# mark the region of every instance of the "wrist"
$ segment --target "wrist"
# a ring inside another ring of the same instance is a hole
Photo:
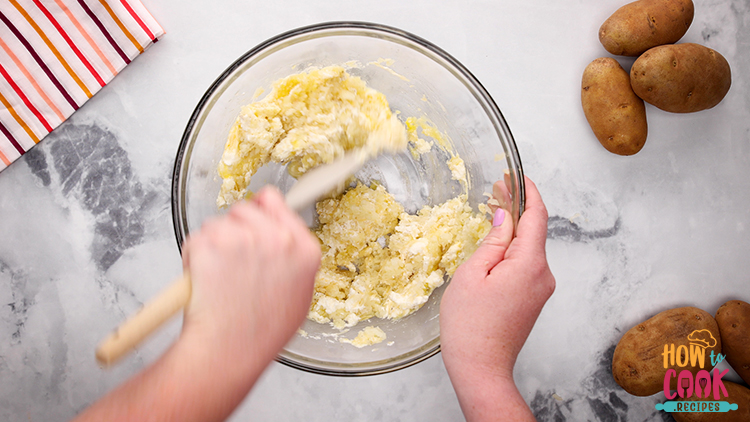
[[[155,420],[189,422],[200,422],[223,421],[228,417],[245,397],[267,363],[248,354],[244,359],[238,359],[226,353],[225,349],[210,335],[210,331],[194,330],[195,325],[183,331],[178,340],[153,364],[99,401],[76,419],[82,421],[112,421]]]
[[[184,328],[175,346],[179,354],[190,360],[195,365],[199,364],[206,368],[213,368],[208,372],[214,377],[222,377],[227,381],[236,380],[231,384],[237,387],[244,387],[245,383],[248,390],[273,359],[275,355],[268,356],[248,339],[254,336],[239,335],[239,331],[225,325],[219,326],[198,326],[194,324]]]
[[[497,420],[502,415],[502,420],[525,421],[535,421],[534,417],[519,391],[513,378],[512,369],[495,366],[491,368],[484,368],[478,365],[469,365],[464,367],[446,364],[451,381],[463,412],[468,422],[473,422]]]
[[[484,344],[480,347],[469,347],[456,345],[470,343],[466,341],[452,341],[455,339],[446,339],[442,347],[442,356],[447,370],[452,380],[458,380],[473,383],[479,382],[497,384],[513,383],[513,370],[515,363],[515,357],[507,350],[508,345],[496,345]]]
[[[170,387],[157,389],[157,402],[161,403],[158,407],[169,409],[170,417],[164,420],[197,421],[218,421],[225,420],[246,396],[265,368],[264,364],[249,354],[243,359],[238,359],[219,343],[215,338],[202,330],[184,330],[179,338],[165,354],[155,364],[151,372],[166,381],[161,385]]]

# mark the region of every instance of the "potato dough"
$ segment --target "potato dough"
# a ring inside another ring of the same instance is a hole
[[[721,343],[718,327],[713,317],[705,311],[692,307],[684,307],[665,311],[632,328],[623,335],[614,352],[612,370],[615,381],[629,393],[638,396],[650,396],[663,390],[665,374],[667,370],[663,366],[663,358],[664,346],[674,344],[676,351],[681,345],[690,346],[688,336],[696,330],[708,330],[717,342],[711,347],[705,349],[705,370],[710,369],[711,363],[708,357],[713,350],[715,354],[721,352]],[[675,367],[676,370],[689,369],[694,375],[702,368],[688,365],[684,368]],[[676,389],[676,376],[672,381],[672,388]]]
[[[620,8],[604,22],[599,31],[599,40],[608,52],[616,55],[637,56],[649,49],[656,46],[675,43],[686,33],[694,17],[694,6],[692,0],[640,0],[625,5]]]
[[[738,300],[733,300],[725,303],[717,310],[716,319],[720,331],[722,342],[723,352],[726,356],[727,361],[742,379],[746,382],[750,384],[750,305],[746,302]]]
[[[382,185],[367,186],[360,184],[340,197],[321,201],[317,205],[320,226],[315,232],[321,242],[323,252],[321,267],[316,276],[315,289],[308,318],[319,323],[329,323],[340,329],[356,325],[359,321],[371,318],[398,319],[410,314],[426,303],[432,291],[443,284],[445,275],[452,275],[460,264],[470,257],[492,226],[484,215],[472,212],[464,194],[432,207],[425,206],[415,215],[409,214]]]
[[[419,309],[429,297],[477,248],[482,238],[490,231],[491,225],[483,213],[473,211],[466,199],[470,180],[464,161],[454,153],[451,144],[426,117],[409,117],[403,125],[383,94],[367,86],[363,80],[349,74],[342,66],[330,66],[292,75],[274,82],[272,91],[264,98],[243,107],[230,131],[218,169],[223,181],[216,205],[225,207],[249,195],[249,182],[259,168],[271,162],[287,164],[287,172],[296,177],[353,149],[375,156],[381,151],[406,152],[408,144],[415,159],[435,147],[449,152],[452,158],[446,163],[454,179],[459,181],[466,192],[435,206],[425,206],[414,215],[408,214],[384,186],[374,183],[370,187],[360,184],[341,195],[319,201],[316,206],[319,226],[314,230],[321,243],[322,261],[316,277],[314,295],[308,316],[311,320],[344,329],[371,317],[399,319]],[[354,339],[340,339],[359,347],[383,341],[387,336],[378,327],[367,327]],[[429,143],[417,135],[420,128],[422,135],[433,139]]]
[[[680,113],[694,112],[714,107],[725,97],[731,85],[731,72],[729,64],[721,54],[709,48],[693,43],[666,45],[652,48],[641,55],[633,64],[630,75],[633,91],[645,101],[665,111]]]
[[[645,144],[648,130],[644,103],[632,90],[628,73],[623,69],[617,61],[611,58],[599,58],[590,63],[584,71],[582,81],[581,100],[585,116],[598,140],[610,152],[621,155],[632,155],[640,151]]]
[[[342,66],[331,66],[292,75],[274,82],[271,92],[263,99],[244,106],[230,130],[218,169],[222,184],[216,205],[225,207],[249,195],[248,187],[252,177],[260,167],[271,162],[286,164],[288,172],[296,178],[312,168],[340,157],[347,151],[364,148],[371,157],[382,151],[398,152],[407,149],[406,128],[391,111],[388,102],[383,94],[367,86],[364,80],[349,74]]]

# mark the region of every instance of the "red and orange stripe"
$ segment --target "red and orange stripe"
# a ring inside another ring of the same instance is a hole
[[[63,11],[74,26],[96,53],[102,62],[112,74],[114,77],[118,72],[110,61],[90,35],[76,18],[65,4],[60,0],[55,0],[55,1],[59,8]]]
[[[26,20],[44,42],[68,73],[89,99],[93,95],[85,84],[73,70],[65,59],[37,24],[16,0],[9,0],[10,2]]]
[[[145,25],[141,18],[134,11],[131,7],[126,0],[120,0],[120,2],[125,8],[131,16],[134,19],[153,42],[156,42],[157,40],[149,29],[147,25]]]
[[[32,140],[35,144],[39,142],[39,138],[28,125],[15,110],[5,97],[0,92],[0,102],[27,134]]]
[[[50,133],[53,129],[36,107],[33,104],[24,93],[11,77],[10,75],[0,63],[0,73],[6,80],[19,97],[45,128]]]
[[[142,46],[138,42],[117,16],[109,5],[106,0],[99,0],[110,16],[116,24],[124,34],[138,50],[140,54],[144,51]]]
[[[0,7],[0,28],[6,36],[0,40],[0,111],[0,170],[8,166],[61,123],[81,105],[81,98],[90,98],[116,75],[120,69],[165,32],[137,0],[7,0],[8,7]]]
[[[0,160],[4,163],[6,167],[10,165],[11,163],[11,162],[0,150]]]
[[[72,98],[65,88],[35,50],[34,48],[24,36],[7,17],[0,9],[0,19],[8,28],[31,56],[40,68],[74,110],[78,110],[79,106]]]
[[[6,52],[17,67],[32,85],[36,91],[49,107],[54,112],[61,122],[65,120],[65,116],[39,85],[35,78],[30,73],[28,70],[8,46],[0,37],[0,47]]]
[[[106,84],[90,63],[78,48],[58,22],[45,6],[38,0],[32,0],[35,4],[55,28],[71,49],[78,58],[99,84],[102,88]]]

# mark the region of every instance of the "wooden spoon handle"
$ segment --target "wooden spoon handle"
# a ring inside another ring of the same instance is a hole
[[[172,317],[180,310],[187,306],[190,300],[192,289],[190,278],[185,272],[180,278],[176,280],[156,297],[146,304],[136,313],[118,327],[106,338],[100,344],[96,351],[96,359],[101,365],[108,366],[114,363],[133,349],[156,329]]]

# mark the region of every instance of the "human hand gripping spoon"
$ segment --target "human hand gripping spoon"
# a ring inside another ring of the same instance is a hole
[[[189,274],[185,273],[118,327],[100,343],[96,351],[96,358],[99,363],[107,368],[126,355],[151,334],[190,302],[192,291],[192,287]],[[328,164],[320,166],[307,172],[296,182],[285,196],[287,205],[293,210],[298,212],[330,192],[342,190],[347,179],[359,170],[370,157],[364,150],[355,150],[347,153],[342,157]]]

